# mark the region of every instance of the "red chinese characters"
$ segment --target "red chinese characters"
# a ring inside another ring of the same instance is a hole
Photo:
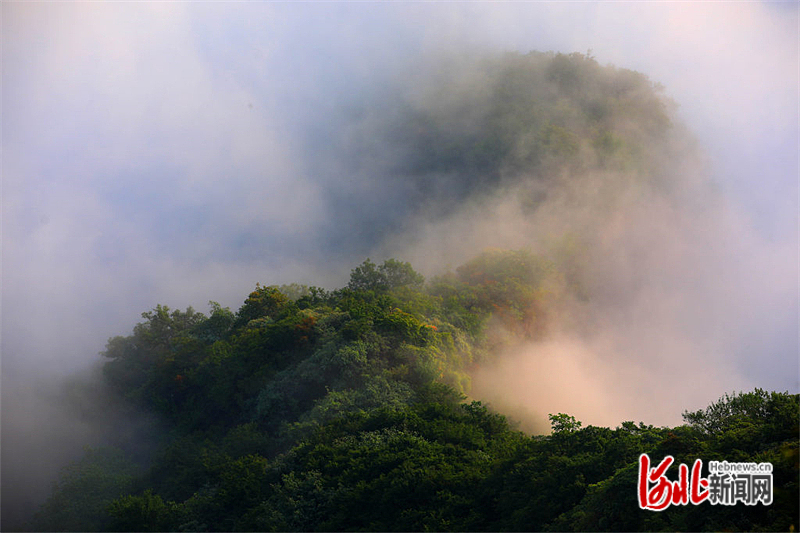
[[[697,459],[692,467],[690,476],[688,466],[684,464],[678,466],[678,481],[671,481],[667,479],[666,472],[675,460],[672,456],[666,456],[656,467],[650,468],[650,457],[646,454],[641,454],[639,460],[638,489],[638,499],[640,508],[655,511],[661,511],[672,505],[700,504],[709,497],[708,480],[701,477],[702,460]]]

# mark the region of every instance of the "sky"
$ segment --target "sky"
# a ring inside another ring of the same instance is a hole
[[[710,175],[726,199],[742,237],[733,259],[743,265],[724,287],[732,301],[739,290],[759,312],[741,318],[732,367],[762,388],[798,391],[798,148],[800,144],[799,49],[800,8],[796,2],[685,2],[285,3],[266,2],[2,2],[2,16],[2,382],[3,435],[27,432],[44,400],[39,386],[91,367],[110,336],[129,333],[142,312],[161,304],[206,311],[209,299],[236,310],[254,285],[297,282],[334,287],[345,284],[349,270],[382,245],[382,236],[370,231],[386,213],[369,202],[383,184],[348,176],[329,154],[343,108],[375,95],[433,55],[530,50],[591,53],[599,63],[638,70],[664,86],[707,159]],[[355,197],[361,209],[345,209],[354,204],[330,199]]]

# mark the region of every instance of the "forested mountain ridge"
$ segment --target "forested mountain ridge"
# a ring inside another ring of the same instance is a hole
[[[236,312],[212,302],[208,315],[156,305],[128,335],[110,339],[103,354],[105,384],[127,404],[157,416],[167,427],[157,438],[157,451],[145,466],[125,448],[89,450],[83,460],[68,468],[33,526],[45,530],[276,530],[785,530],[798,527],[798,395],[760,390],[725,397],[704,411],[685,414],[686,425],[669,428],[625,421],[614,429],[583,425],[566,413],[551,413],[552,434],[530,436],[471,396],[471,376],[476,367],[495,361],[510,344],[545,340],[554,329],[582,320],[581,306],[617,289],[594,270],[633,219],[630,213],[693,201],[699,186],[682,166],[696,157],[661,92],[642,74],[600,65],[590,56],[534,53],[481,59],[450,66],[414,92],[398,96],[383,114],[360,112],[350,131],[329,148],[385,177],[386,190],[375,197],[375,210],[396,201],[434,225],[458,214],[463,205],[507,207],[523,230],[524,249],[473,250],[462,266],[426,280],[407,263],[391,259],[378,264],[368,260],[352,270],[347,286],[334,290],[298,285],[257,285]],[[681,506],[660,513],[638,510],[636,487],[637,461],[641,453],[676,457],[668,477],[677,479],[677,464],[716,460],[770,462],[774,465],[774,503],[770,506]],[[648,284],[644,266],[625,277],[634,288]],[[397,209],[373,229],[380,234],[393,224]],[[393,154],[375,163],[375,154],[388,145]]]
[[[324,143],[313,146],[326,171],[334,174],[325,193],[339,217],[327,238],[341,248],[364,242],[372,244],[401,228],[419,232],[419,223],[437,221],[473,205],[485,210],[501,200],[518,206],[525,216],[568,212],[570,216],[558,216],[552,232],[577,231],[583,239],[590,239],[615,211],[659,197],[678,202],[693,202],[706,184],[695,180],[697,165],[703,164],[694,142],[676,115],[676,104],[664,95],[662,88],[637,71],[601,65],[590,55],[532,52],[449,57],[420,63],[414,71],[398,73],[399,82],[342,108],[341,118],[319,126]],[[343,191],[338,181],[363,186],[364,194]],[[459,263],[477,254],[481,250],[472,250]],[[362,222],[356,229],[351,226],[356,219]]]
[[[353,271],[348,287],[332,292],[300,286],[255,288],[237,313],[213,304],[210,315],[158,306],[128,336],[111,338],[105,351],[107,380],[131,401],[168,419],[172,428],[149,470],[139,473],[121,451],[94,450],[68,472],[38,518],[41,529],[100,530],[640,530],[789,529],[797,517],[798,395],[758,391],[726,397],[705,411],[685,414],[688,425],[665,429],[627,421],[616,429],[585,427],[566,414],[552,414],[553,434],[530,437],[514,429],[503,416],[474,401],[465,403],[463,393],[469,390],[469,367],[491,356],[493,343],[513,341],[491,337],[486,328],[490,315],[498,316],[516,336],[532,338],[544,334],[546,317],[531,310],[549,296],[542,288],[557,273],[546,261],[527,252],[486,252],[452,274],[431,280],[426,286],[409,264],[391,260],[377,266],[369,260]],[[773,463],[775,493],[773,506],[685,506],[660,513],[639,510],[636,501],[637,460],[640,454],[673,455],[678,463],[717,460]]]

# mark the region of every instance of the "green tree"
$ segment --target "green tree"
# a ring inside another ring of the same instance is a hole
[[[147,490],[141,495],[129,495],[113,501],[108,508],[108,513],[111,518],[109,525],[109,531],[140,531],[151,532],[176,530],[181,523],[184,516],[182,507],[173,502],[166,502],[158,495],[154,495],[151,490]]]
[[[548,415],[553,433],[567,433],[574,432],[580,429],[581,425],[581,422],[576,420],[574,416],[569,415],[562,413],[550,414]]]
[[[424,281],[424,277],[413,270],[410,264],[393,259],[389,259],[379,266],[373,263],[369,258],[351,272],[348,288],[355,291],[384,291],[401,287],[410,287],[420,289]]]
[[[109,524],[105,509],[113,500],[128,492],[133,488],[139,469],[121,450],[113,448],[87,448],[82,458],[66,467],[62,472],[52,494],[43,505],[34,520],[35,529],[41,531],[97,531],[108,530]]]
[[[238,312],[234,327],[237,328],[246,325],[252,320],[264,317],[274,319],[283,311],[289,307],[290,299],[275,286],[261,286],[257,284],[256,288],[248,297]]]

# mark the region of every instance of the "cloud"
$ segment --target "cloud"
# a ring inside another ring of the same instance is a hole
[[[607,301],[601,335],[586,335],[523,350],[544,358],[519,362],[539,372],[567,373],[608,412],[630,407],[629,398],[658,390],[639,387],[619,396],[604,396],[605,384],[624,375],[632,381],[674,352],[711,354],[703,369],[717,376],[707,381],[690,374],[687,388],[701,383],[714,390],[676,399],[674,404],[699,409],[719,391],[756,382],[768,388],[797,388],[797,293],[798,5],[790,3],[535,3],[400,4],[12,3],[3,4],[2,313],[3,433],[27,434],[40,385],[91,365],[108,336],[129,332],[141,313],[158,303],[204,310],[208,299],[236,308],[256,282],[342,285],[350,269],[368,254],[394,255],[432,273],[465,260],[473,252],[462,244],[518,247],[536,244],[534,222],[519,228],[518,206],[499,193],[432,223],[417,210],[413,187],[387,186],[383,172],[399,156],[396,147],[376,144],[362,152],[348,151],[363,132],[387,119],[382,101],[419,84],[439,57],[519,50],[591,51],[599,62],[640,70],[664,85],[703,149],[724,201],[703,217],[681,221],[680,232],[664,231],[639,213],[664,249],[636,256],[636,246],[648,247],[647,236],[628,227],[597,247],[609,251],[622,238],[625,254],[597,264],[596,277],[609,276],[608,301],[630,296],[617,310]],[[658,288],[637,293],[620,288],[636,278],[642,256]],[[7,458],[27,445],[10,449],[4,436],[4,499],[11,480],[24,478],[24,467],[10,471]],[[611,363],[647,354],[653,365],[620,367]],[[543,384],[531,398],[545,405],[552,387]],[[39,443],[58,441],[56,432],[30,436]],[[592,384],[586,361],[591,362],[604,381]],[[582,409],[588,394],[557,410]],[[376,117],[355,116],[357,109],[372,109]],[[675,267],[690,276],[677,280]]]
[[[683,409],[698,409],[727,392],[765,386],[779,390],[798,390],[797,299],[796,247],[766,241],[753,228],[748,217],[715,190],[707,190],[693,207],[674,203],[665,196],[619,198],[612,206],[589,191],[579,200],[565,201],[557,195],[541,205],[533,216],[524,207],[524,195],[515,189],[469,205],[438,221],[423,221],[385,243],[378,255],[395,251],[430,274],[452,268],[469,259],[476,249],[495,248],[529,249],[552,258],[553,244],[563,235],[578,235],[582,244],[579,267],[589,300],[571,302],[550,321],[550,335],[541,341],[509,346],[493,363],[484,364],[473,378],[473,396],[487,401],[521,421],[527,430],[546,431],[548,413],[567,412],[587,424],[615,426],[628,419],[659,425],[680,425]]]

